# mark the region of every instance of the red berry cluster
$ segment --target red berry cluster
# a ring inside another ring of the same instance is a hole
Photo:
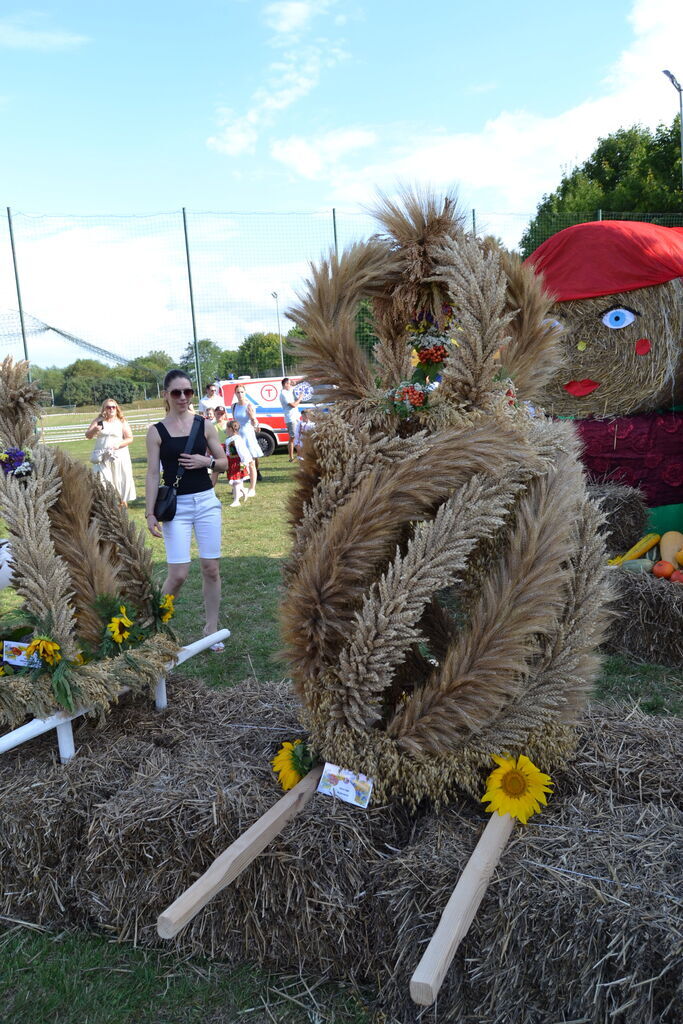
[[[425,401],[425,397],[424,393],[416,388],[412,385],[409,385],[401,389],[397,397],[400,402],[406,400],[414,407],[418,407],[423,405]]]
[[[508,406],[514,406],[516,401],[516,396],[514,390],[510,388],[506,392],[506,396],[508,400]]]
[[[448,353],[445,346],[438,344],[427,348],[420,349],[418,352],[418,358],[421,363],[441,363],[446,360]]]

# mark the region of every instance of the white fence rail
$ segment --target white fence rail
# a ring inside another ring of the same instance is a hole
[[[88,713],[89,708],[81,708],[72,713],[66,711],[57,713],[45,719],[35,718],[21,726],[5,734],[0,737],[0,753],[7,752],[36,737],[52,730],[56,731],[61,763],[65,763],[75,755],[75,748],[72,725],[74,720]],[[203,638],[182,648],[174,662],[166,666],[168,671],[216,643],[223,641],[230,636],[230,630],[224,629]],[[160,709],[167,707],[166,680],[162,676],[157,683],[155,693],[155,708]],[[119,696],[129,691],[129,687],[122,687],[119,692]]]
[[[64,443],[74,441],[85,440],[85,432],[90,425],[91,419],[86,422],[70,424],[54,425],[47,424],[43,420],[42,433],[42,441],[46,444]],[[162,410],[151,410],[147,413],[126,417],[133,434],[145,432],[150,424],[156,422],[166,414]]]

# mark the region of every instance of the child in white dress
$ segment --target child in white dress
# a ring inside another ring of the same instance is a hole
[[[254,461],[247,444],[240,432],[240,425],[236,420],[232,420],[227,424],[228,437],[225,443],[225,448],[228,459],[228,468],[227,475],[233,489],[233,500],[230,507],[239,507],[241,498],[245,499],[254,496],[251,490],[245,493],[243,483],[250,478],[249,465]]]

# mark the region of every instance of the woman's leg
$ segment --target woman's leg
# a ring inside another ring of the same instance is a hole
[[[256,473],[256,468],[255,463],[253,460],[248,463],[249,481],[249,489],[247,493],[247,497],[255,496],[255,488],[257,480]]]
[[[181,563],[169,564],[167,567],[167,577],[162,588],[162,595],[171,594],[176,597],[188,575],[190,563]]]
[[[200,559],[203,582],[203,593],[206,619],[204,636],[217,631],[221,591],[221,584],[219,564],[221,549],[221,505],[214,491],[203,492],[203,497],[196,500],[194,527]]]
[[[218,558],[212,559],[200,558],[203,581],[203,592],[206,621],[204,636],[217,631],[221,592],[221,582]]]

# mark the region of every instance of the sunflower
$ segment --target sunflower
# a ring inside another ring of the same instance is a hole
[[[493,755],[493,760],[500,766],[489,775],[487,782],[487,789],[481,801],[491,804],[485,810],[490,813],[496,811],[501,815],[509,814],[525,825],[530,816],[540,811],[540,804],[547,804],[546,793],[552,792],[551,777],[543,773],[524,754],[515,759]]]
[[[108,623],[107,628],[111,633],[113,640],[120,645],[130,634],[130,628],[133,624],[131,619],[127,618],[125,605],[121,605],[119,609],[120,615],[112,617],[111,621]]]
[[[173,594],[166,594],[160,603],[159,608],[161,620],[164,623],[168,622],[174,615],[174,602],[175,598]]]
[[[310,770],[312,766],[312,757],[305,742],[299,739],[293,742],[285,741],[272,762],[273,770],[278,773],[278,780],[285,791],[294,787]]]
[[[25,651],[26,658],[29,660],[36,653],[40,660],[51,666],[61,660],[60,645],[56,642],[45,636],[38,636],[29,644]]]

